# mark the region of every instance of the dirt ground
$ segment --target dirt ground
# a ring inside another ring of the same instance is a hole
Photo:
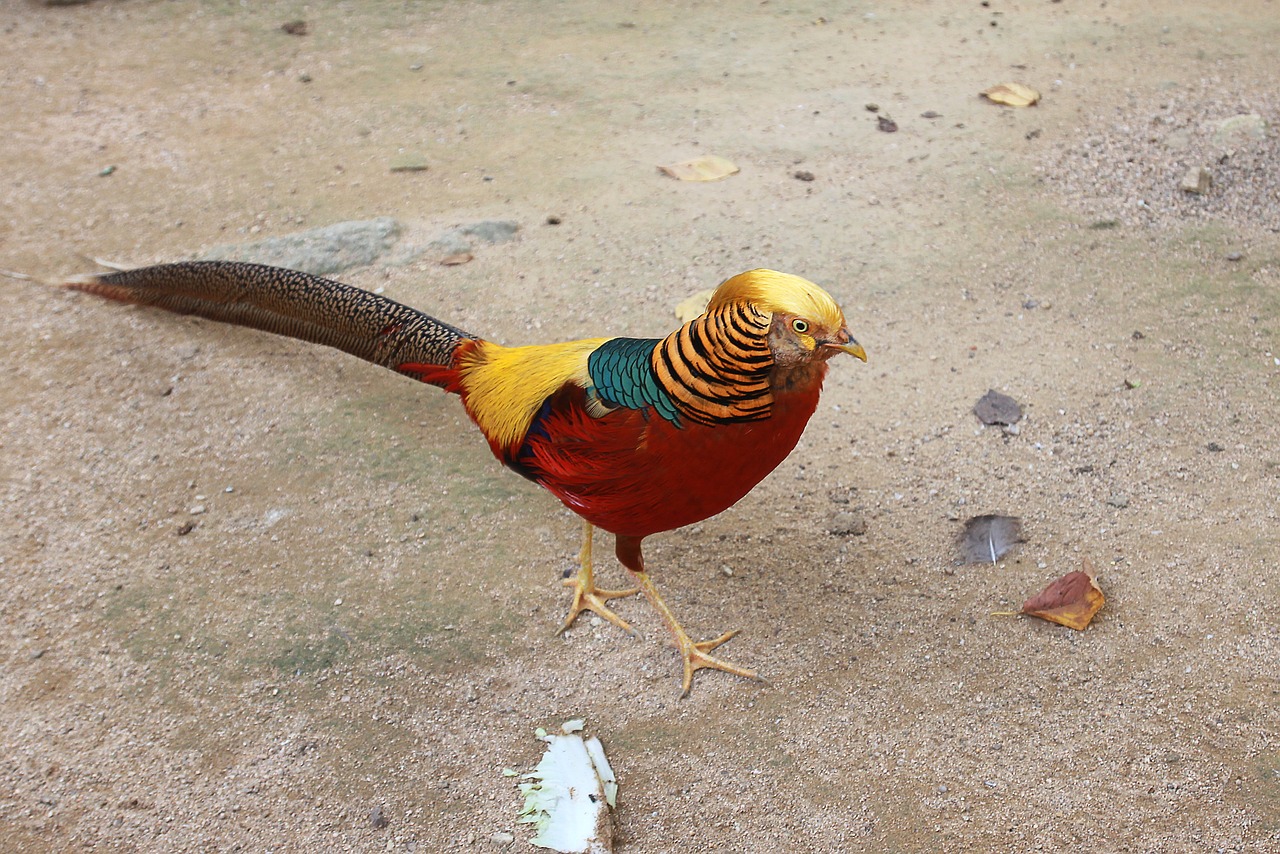
[[[0,848],[6,851],[478,851],[529,848],[510,769],[531,769],[542,752],[532,730],[581,714],[603,741],[620,781],[617,851],[1280,851],[1280,146],[1280,4],[1273,0],[701,3],[96,2],[59,9],[17,0],[0,5],[1,267],[48,278],[95,269],[85,255],[139,265],[342,220],[394,216],[424,233],[487,218],[519,221],[518,240],[479,249],[470,264],[380,266],[341,275],[503,343],[668,332],[677,301],[744,269],[767,265],[821,282],[839,299],[871,361],[836,360],[819,411],[792,457],[738,506],[700,525],[652,538],[645,551],[671,606],[696,636],[741,628],[724,655],[768,678],[764,685],[705,671],[681,701],[677,660],[654,613],[640,600],[617,605],[644,639],[587,618],[558,638],[580,525],[556,500],[498,466],[454,399],[332,350],[1,279],[0,486]],[[1000,615],[1088,558],[1109,601],[1086,632]],[[957,565],[955,538],[966,517],[994,511],[1022,516],[1027,541],[996,565]],[[676,182],[654,166],[711,152],[735,160],[742,172],[713,185]],[[1016,397],[1027,411],[1016,436],[979,425],[971,406],[991,387]],[[983,103],[977,92],[1011,80],[1040,89],[1041,104],[1021,110]],[[1267,138],[1212,139],[1217,121],[1255,111],[1270,123]],[[1215,178],[1204,197],[1178,191],[1183,173],[1203,165]],[[406,157],[428,170],[391,172]]]

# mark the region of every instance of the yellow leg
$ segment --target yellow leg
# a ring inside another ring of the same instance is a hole
[[[708,653],[736,635],[738,630],[729,631],[715,639],[697,642],[691,640],[661,597],[648,572],[632,570],[633,574],[639,584],[639,588],[661,617],[674,637],[683,661],[683,680],[681,697],[687,697],[690,693],[693,675],[696,670],[707,668],[720,670],[750,679],[760,680],[755,672],[731,664]]]
[[[574,594],[569,613],[557,634],[564,633],[583,610],[589,610],[610,621],[634,637],[639,637],[639,633],[630,626],[627,622],[608,607],[606,603],[609,599],[635,595],[640,588],[616,591],[599,589],[595,586],[592,562],[592,542],[593,526],[588,522],[584,522],[583,542],[579,557],[579,569],[573,578],[565,579],[562,584],[574,588]]]

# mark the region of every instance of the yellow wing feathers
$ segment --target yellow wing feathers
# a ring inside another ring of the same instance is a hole
[[[521,443],[545,400],[569,381],[589,389],[588,355],[610,338],[595,338],[545,345],[506,347],[486,341],[478,341],[459,355],[457,368],[469,412],[488,439],[502,448],[509,449]]]

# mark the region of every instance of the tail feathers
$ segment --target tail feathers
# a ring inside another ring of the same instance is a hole
[[[456,348],[475,337],[406,305],[355,287],[297,271],[241,262],[206,261],[166,264],[112,273],[77,277],[66,282],[67,287],[122,302],[156,307],[181,314],[188,314],[326,345],[425,382],[445,386],[449,378]]]

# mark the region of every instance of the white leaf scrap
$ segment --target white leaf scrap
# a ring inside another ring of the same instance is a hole
[[[565,735],[550,735],[540,728],[538,737],[549,745],[535,771],[524,774],[519,787],[525,799],[519,822],[533,824],[537,832],[530,843],[565,854],[605,854],[612,850],[612,828],[610,810],[616,803],[617,783],[598,738],[592,736],[585,740],[578,732],[582,727],[582,721],[567,722]]]

